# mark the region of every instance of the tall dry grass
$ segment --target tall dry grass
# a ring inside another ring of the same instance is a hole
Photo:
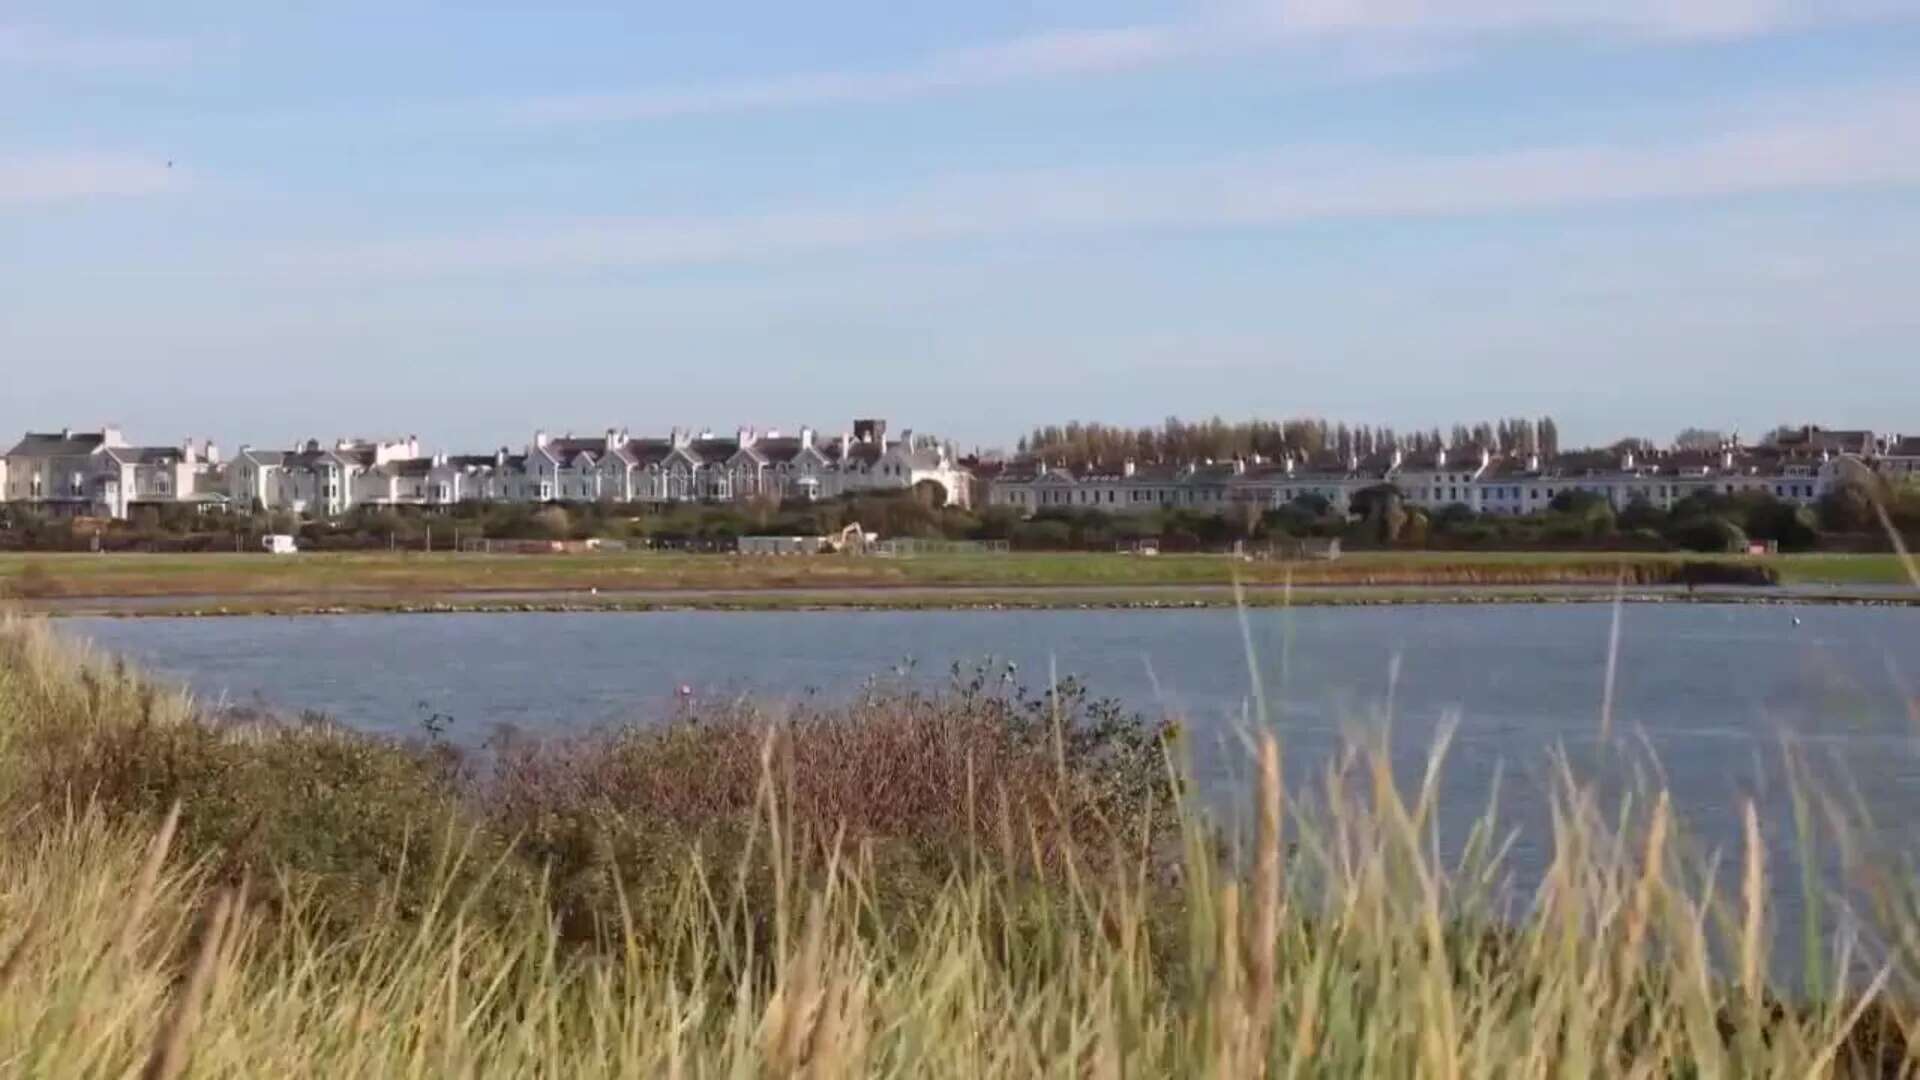
[[[1442,859],[1435,820],[1440,760],[1411,788],[1397,783],[1384,755],[1359,744],[1310,785],[1283,788],[1280,744],[1256,740],[1250,828],[1229,840],[1192,810],[1178,810],[1177,850],[1045,848],[1038,838],[1063,820],[1007,807],[1005,830],[1028,837],[1030,868],[988,858],[952,867],[918,905],[895,907],[879,822],[802,837],[793,783],[777,740],[761,739],[748,813],[756,827],[717,875],[697,845],[654,883],[615,877],[595,941],[583,945],[544,902],[492,910],[483,899],[511,869],[513,856],[455,817],[433,825],[473,833],[416,837],[435,883],[422,895],[397,872],[350,924],[320,916],[309,888],[193,840],[195,807],[138,815],[75,792],[58,804],[22,787],[38,735],[18,702],[64,702],[77,721],[111,726],[143,700],[136,677],[118,684],[33,631],[8,627],[8,664],[0,670],[0,781],[14,817],[0,838],[0,1065],[14,1075],[1095,1076],[1911,1076],[1917,1030],[1899,947],[1920,940],[1920,912],[1909,884],[1888,873],[1876,892],[1877,929],[1825,932],[1808,952],[1811,978],[1790,990],[1776,979],[1764,836],[1778,827],[1842,842],[1845,804],[1802,791],[1803,822],[1767,822],[1749,805],[1742,844],[1716,862],[1688,856],[1684,829],[1657,788],[1610,806],[1563,767],[1552,800],[1547,868],[1537,889],[1513,905],[1502,899],[1504,828],[1489,814],[1454,860]],[[156,693],[144,724],[194,725],[184,702]],[[535,875],[512,885],[538,899],[561,884]],[[255,746],[268,736],[242,730],[221,737]],[[754,867],[769,868],[766,889],[748,892]]]

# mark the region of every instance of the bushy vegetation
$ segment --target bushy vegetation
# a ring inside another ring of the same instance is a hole
[[[15,624],[0,630],[0,789],[10,825],[0,845],[0,1059],[22,1075],[888,1075],[1903,1076],[1917,1067],[1912,943],[1920,917],[1909,878],[1880,862],[1871,937],[1842,928],[1829,949],[1815,926],[1797,986],[1776,981],[1764,831],[1797,826],[1746,815],[1746,840],[1716,876],[1689,854],[1686,833],[1658,792],[1612,808],[1561,768],[1541,888],[1516,909],[1498,902],[1504,832],[1489,815],[1458,862],[1442,864],[1431,837],[1439,763],[1423,787],[1401,789],[1381,755],[1356,750],[1310,791],[1283,790],[1277,745],[1259,742],[1250,828],[1225,833],[1141,795],[1133,781],[1142,743],[1102,737],[1097,723],[1033,756],[1057,703],[1018,701],[977,683],[946,697],[816,714],[774,739],[747,718],[715,717],[717,737],[686,727],[558,751],[509,747],[491,781],[460,777],[453,756],[325,729],[209,722],[175,695]],[[1063,772],[1105,793],[1057,803]],[[1840,819],[1838,804],[1808,800],[1807,820]],[[716,841],[711,822],[737,822],[742,832]],[[932,865],[889,846],[952,856]]]
[[[951,687],[938,695],[880,682],[845,704],[802,703],[771,714],[743,701],[703,707],[658,723],[619,726],[562,739],[532,740],[501,733],[484,755],[461,753],[429,717],[416,740],[395,741],[351,733],[318,716],[280,718],[248,710],[203,715],[181,698],[116,665],[83,661],[39,631],[0,623],[0,721],[7,729],[0,775],[0,812],[33,816],[86,800],[112,818],[158,822],[176,802],[184,807],[177,838],[182,847],[303,897],[310,915],[353,926],[384,902],[405,916],[423,910],[456,863],[462,891],[478,889],[478,870],[491,868],[481,898],[496,914],[511,915],[543,879],[548,913],[576,939],[589,939],[621,888],[650,895],[704,849],[721,889],[753,847],[765,781],[776,777],[791,839],[813,846],[837,839],[887,862],[888,901],[907,904],[977,857],[1021,861],[1037,853],[1056,871],[1062,844],[1097,852],[1140,839],[1131,830],[1172,799],[1157,727],[1068,681],[1040,696],[984,671],[954,672]],[[735,883],[764,892],[770,878]]]
[[[1888,486],[1864,495],[1850,484],[1815,508],[1800,507],[1765,494],[1695,495],[1666,511],[1640,501],[1616,512],[1603,497],[1582,491],[1564,491],[1539,513],[1521,516],[1477,513],[1463,503],[1432,510],[1409,504],[1400,490],[1385,484],[1356,493],[1347,516],[1331,510],[1324,498],[1308,497],[1274,510],[1235,506],[1220,515],[1179,508],[1147,514],[1111,514],[1095,509],[1047,509],[1005,531],[1015,548],[1031,550],[1105,550],[1152,538],[1167,551],[1217,551],[1239,543],[1255,546],[1310,538],[1339,539],[1347,549],[1534,551],[1690,551],[1704,553],[1744,553],[1750,541],[1772,541],[1785,553],[1833,547],[1843,550],[1883,550],[1889,542],[1873,500],[1886,507],[1895,530],[1920,540],[1920,494]]]

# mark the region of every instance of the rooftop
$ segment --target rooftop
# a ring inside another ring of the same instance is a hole
[[[104,433],[80,433],[72,432],[38,433],[29,432],[8,452],[7,457],[56,457],[87,456],[109,444]]]

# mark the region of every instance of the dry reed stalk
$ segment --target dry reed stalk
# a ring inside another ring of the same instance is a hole
[[[233,909],[234,896],[231,889],[222,889],[217,895],[208,916],[200,946],[187,980],[177,992],[173,1011],[156,1034],[151,1055],[142,1074],[143,1080],[175,1080],[185,1068],[189,1044],[198,1026],[202,1003],[209,994],[218,975],[217,961]]]
[[[170,808],[159,829],[151,841],[131,898],[131,903],[116,949],[117,954],[124,959],[130,954],[150,910],[156,894],[159,876],[178,826],[182,810],[181,803],[176,799]]]
[[[1254,890],[1255,899],[1251,1012],[1254,1021],[1252,1038],[1256,1045],[1265,1045],[1276,1006],[1276,953],[1282,910],[1283,791],[1278,742],[1270,733],[1263,735],[1259,749],[1259,812]]]

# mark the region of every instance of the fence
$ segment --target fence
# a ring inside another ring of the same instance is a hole
[[[1258,559],[1293,560],[1313,560],[1332,561],[1341,558],[1341,541],[1337,538],[1324,539],[1308,538],[1299,540],[1275,541],[1249,549],[1244,546],[1237,545],[1236,554],[1246,554]]]
[[[945,555],[1000,555],[1009,553],[1009,543],[1004,540],[969,541],[913,538],[898,538],[876,542],[870,546],[869,553],[885,557],[907,557]]]
[[[594,539],[576,540],[466,539],[459,544],[462,553],[481,554],[567,554],[618,553],[628,551],[626,541]]]

